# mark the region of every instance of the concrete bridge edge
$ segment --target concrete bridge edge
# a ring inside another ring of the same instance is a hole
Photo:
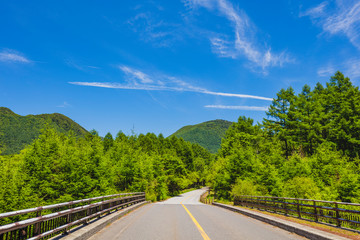
[[[341,236],[329,233],[316,229],[306,226],[292,222],[284,220],[274,217],[260,213],[252,211],[238,207],[220,203],[214,202],[213,205],[219,207],[227,209],[247,216],[267,223],[285,230],[313,240],[350,240],[347,238],[341,237]]]

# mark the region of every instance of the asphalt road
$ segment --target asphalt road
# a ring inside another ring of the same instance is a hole
[[[167,239],[188,240],[192,239],[197,240],[230,240],[234,239],[241,240],[262,240],[266,239],[273,240],[281,240],[298,239],[304,240],[304,238],[273,226],[228,210],[213,206],[203,204],[198,201],[204,190],[195,190],[170,199],[166,201],[146,205],[123,217],[105,228],[91,238],[91,240],[111,240],[120,239],[143,240],[154,240]]]

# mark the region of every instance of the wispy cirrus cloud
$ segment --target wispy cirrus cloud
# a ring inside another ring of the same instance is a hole
[[[0,62],[13,63],[31,63],[32,61],[27,58],[21,53],[17,51],[10,49],[5,49],[1,52],[0,53]]]
[[[335,73],[335,71],[336,71],[334,67],[329,65],[330,66],[320,67],[317,71],[318,76],[323,77],[328,77]]]
[[[213,37],[209,39],[211,40],[210,41],[213,53],[214,53],[221,57],[227,58],[231,58],[236,59],[238,56],[237,52],[233,50],[233,43],[230,41],[220,37]]]
[[[314,23],[322,27],[323,31],[331,35],[345,35],[354,46],[360,49],[360,2],[356,0],[337,0],[335,3],[336,6],[331,5],[332,2],[328,1],[325,1],[320,4],[319,5],[309,9],[305,12],[300,14],[300,17],[308,16],[312,19]]]
[[[324,16],[324,13],[326,8],[328,4],[326,1],[321,3],[315,7],[309,9],[304,12],[300,12],[299,15],[299,17],[309,16],[315,18]]]
[[[56,107],[61,108],[67,108],[72,106],[68,103],[69,102],[64,101],[64,102]]]
[[[81,62],[81,61],[74,60],[73,58],[68,58],[64,60],[65,64],[72,68],[74,68],[81,71],[86,72],[91,69],[99,69],[101,68],[96,66],[90,65],[86,65],[86,64]]]
[[[319,68],[317,72],[318,76],[323,77],[329,77],[334,75],[337,70],[338,72],[338,70],[342,72],[351,79],[354,80],[358,80],[360,77],[360,58],[351,58],[348,60],[334,63],[330,63],[327,65]]]
[[[126,66],[122,65],[120,66],[118,66],[120,70],[122,70],[125,74],[129,76],[130,79],[134,79],[133,83],[136,85],[137,85],[137,80],[141,80],[139,81],[144,84],[149,83],[153,83],[153,80],[146,74],[142,72]]]
[[[130,19],[127,22],[132,31],[138,33],[143,41],[152,43],[156,47],[168,47],[172,45],[172,44],[180,39],[182,39],[181,28],[179,24],[171,23],[155,17],[153,13],[149,12],[140,12]]]
[[[203,107],[208,108],[222,109],[235,110],[239,110],[256,111],[267,111],[268,109],[268,107],[250,106],[240,106],[222,105],[207,105]]]
[[[245,94],[232,93],[228,93],[213,91],[201,87],[195,86],[177,77],[160,74],[147,74],[142,71],[124,65],[120,65],[116,66],[125,74],[126,83],[106,82],[68,82],[71,84],[75,85],[108,88],[118,89],[137,90],[160,91],[169,91],[188,92],[192,92],[218,96],[255,99],[268,101],[272,101],[272,98],[265,97]]]
[[[349,60],[348,59],[346,66],[347,66],[345,70],[345,74],[351,78],[359,79],[360,77],[360,59],[358,58],[354,58]]]
[[[278,53],[272,52],[271,48],[267,48],[257,43],[257,39],[254,37],[256,34],[256,28],[244,11],[239,9],[235,8],[231,2],[226,0],[183,0],[184,4],[189,8],[194,9],[201,7],[208,9],[210,11],[217,11],[228,20],[233,28],[234,37],[226,36],[220,36],[222,35],[208,37],[209,38],[213,52],[221,57],[239,58],[243,56],[247,58],[251,62],[257,66],[262,68],[263,72],[267,74],[266,67],[283,66],[285,63],[294,62],[294,59],[285,51]]]

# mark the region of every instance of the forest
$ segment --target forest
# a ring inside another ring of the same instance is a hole
[[[360,91],[341,72],[337,72],[324,87],[319,83],[312,89],[306,84],[298,95],[291,87],[279,91],[266,112],[267,116],[261,123],[255,123],[252,119],[242,116],[230,126],[221,142],[221,148],[216,154],[212,154],[201,146],[173,136],[166,138],[161,134],[157,135],[151,133],[126,135],[120,131],[115,138],[109,133],[102,139],[94,129],[81,138],[73,133],[64,133],[57,131],[49,125],[43,129],[41,135],[18,154],[8,155],[0,155],[0,212],[4,212],[31,207],[120,192],[145,191],[148,199],[154,201],[162,200],[175,195],[184,189],[207,185],[215,189],[217,198],[230,200],[237,195],[267,195],[353,202],[360,202],[360,162],[359,158],[360,142]]]
[[[176,137],[164,138],[161,134],[157,136],[152,133],[127,136],[120,131],[115,138],[109,133],[102,139],[94,129],[81,138],[70,132],[70,134],[60,133],[48,125],[37,139],[18,154],[12,155],[0,155],[0,212],[4,212],[85,198],[124,192],[144,191],[147,199],[153,201],[162,200],[177,194],[182,190],[204,184],[205,179],[212,156],[208,151],[196,144],[190,143]]]
[[[255,124],[251,118],[240,117],[237,123],[233,123],[222,140],[221,148],[212,164],[210,174],[206,179],[216,191],[219,198],[229,199],[237,195],[266,195],[351,202],[360,202],[360,170],[359,161],[360,139],[360,91],[341,72],[337,72],[324,87],[320,82],[312,89],[307,85],[303,86],[302,91],[297,95],[291,87],[279,91],[266,112],[267,116],[262,123]]]

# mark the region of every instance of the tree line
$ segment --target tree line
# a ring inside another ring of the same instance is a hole
[[[318,82],[312,90],[308,85],[304,86],[299,94],[295,94],[293,88],[281,89],[266,112],[267,116],[262,123],[255,124],[251,118],[241,117],[232,125],[226,133],[216,159],[212,164],[210,174],[207,179],[216,191],[219,198],[229,199],[237,195],[265,195],[356,202],[360,202],[360,167],[359,163],[360,137],[360,92],[342,72],[337,72],[324,86]]]
[[[18,154],[12,155],[0,155],[0,212],[4,212],[38,206],[122,192],[145,191],[148,200],[162,200],[177,194],[182,190],[191,187],[196,187],[205,183],[205,179],[212,156],[209,152],[197,144],[190,143],[176,137],[164,138],[162,134],[157,136],[152,133],[128,136],[120,131],[115,138],[109,133],[102,139],[95,130],[91,131],[83,137],[78,137],[73,134],[60,133],[51,127],[46,127],[37,139]]]

